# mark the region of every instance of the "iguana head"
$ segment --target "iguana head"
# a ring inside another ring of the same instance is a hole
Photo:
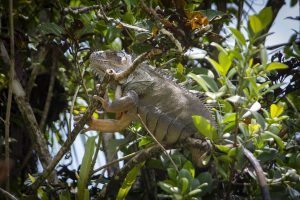
[[[104,51],[99,51],[93,52],[90,56],[90,66],[96,74],[101,76],[104,75],[107,69],[112,69],[116,72],[118,72],[122,71],[131,65],[132,61],[131,60],[131,56],[127,54],[123,51],[115,51],[108,50]]]

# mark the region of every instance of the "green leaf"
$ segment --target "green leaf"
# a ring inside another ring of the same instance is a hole
[[[226,74],[229,69],[230,68],[225,68],[217,62],[214,60],[208,57],[205,57],[213,66],[218,73],[222,76],[226,76]]]
[[[193,116],[192,116],[194,123],[199,132],[199,133],[213,141],[216,141],[214,140],[218,139],[218,135],[216,130],[214,126],[205,118],[201,116],[197,116],[195,115]]]
[[[241,44],[242,45],[246,45],[246,40],[242,33],[236,29],[231,27],[228,27],[234,36],[237,42]]]
[[[195,80],[202,88],[205,92],[208,92],[209,90],[213,92],[217,92],[218,90],[218,88],[217,84],[214,79],[207,75],[200,74],[198,75],[191,73],[190,72],[187,76]]]
[[[145,162],[144,162],[142,163],[137,164],[134,168],[130,170],[125,179],[123,183],[122,184],[121,188],[119,189],[118,194],[116,199],[119,200],[124,200],[132,186],[135,181],[138,174],[140,170],[144,165]]]
[[[202,189],[197,189],[190,191],[188,194],[188,196],[192,196],[199,195],[202,191]]]
[[[186,161],[183,167],[183,169],[185,169],[190,172],[191,175],[194,179],[195,175],[195,169],[193,165],[190,161]]]
[[[167,170],[168,176],[172,181],[176,181],[177,173],[176,169],[172,168],[168,168]]]
[[[229,113],[225,114],[225,115],[222,121],[223,124],[230,122],[232,122],[236,120],[236,113]]]
[[[257,15],[262,25],[263,29],[267,27],[271,22],[272,21],[273,13],[271,7],[266,7],[260,11],[258,15]]]
[[[278,103],[279,104],[272,104],[270,107],[270,115],[272,119],[273,119],[281,115],[284,110],[284,106],[283,105]]]
[[[261,134],[261,136],[263,139],[274,138],[274,139],[278,146],[280,151],[282,151],[285,147],[285,145],[281,138],[273,133],[269,131],[265,131],[265,132]]]
[[[263,130],[265,127],[265,122],[266,124],[265,120],[266,119],[262,117],[262,115],[255,111],[251,111],[251,114],[255,117],[257,121],[260,125],[262,128]]]
[[[39,25],[38,24],[38,29],[40,29],[43,34],[53,34],[57,36],[60,36],[65,33],[64,29],[60,26],[54,23],[43,23]]]
[[[218,56],[218,59],[221,66],[223,67],[225,74],[226,75],[228,71],[229,70],[232,63],[231,59],[228,55],[228,54],[223,53],[225,52],[220,52]]]
[[[69,191],[68,190],[64,190],[60,192],[59,195],[59,200],[71,200],[71,195]]]
[[[164,182],[159,182],[158,184],[161,189],[170,194],[177,193],[179,192],[178,188],[173,186],[173,185],[168,184]]]
[[[176,70],[177,68],[177,74],[178,72],[181,76],[182,75],[184,71],[184,67],[180,62],[179,64],[178,62],[177,66]]]
[[[213,189],[213,180],[212,175],[208,172],[201,172],[203,173],[199,173],[201,174],[197,177],[201,185],[206,184],[208,184],[204,187],[201,187],[201,188],[203,192],[203,194],[208,193],[210,193]]]
[[[209,91],[207,85],[207,84],[203,78],[199,75],[193,74],[194,73],[190,73],[189,72],[188,77],[190,77],[196,81],[202,88],[205,92],[208,92]]]
[[[139,142],[138,145],[140,147],[144,146],[151,143],[152,141],[153,143],[153,139],[149,136],[143,136]]]
[[[300,56],[300,49],[298,45],[294,42],[293,43],[293,49],[297,55],[299,58]]]
[[[182,177],[180,180],[180,182],[179,182],[181,186],[181,194],[185,194],[189,186],[189,181],[186,177]]]
[[[215,145],[219,150],[225,153],[228,153],[231,148],[232,147],[230,147],[223,145]]]
[[[277,62],[273,62],[269,64],[268,63],[266,70],[268,71],[280,69],[286,69],[289,67],[287,65],[282,63]]]
[[[252,30],[255,34],[259,33],[264,28],[258,16],[252,15],[254,16],[250,16],[249,18],[250,24],[250,26]]]
[[[85,149],[85,153],[82,161],[79,174],[78,185],[78,191],[77,195],[78,199],[86,200],[89,199],[89,190],[86,189],[89,178],[89,174],[92,162],[92,158],[94,153],[95,143],[95,141],[96,137],[89,137],[86,143]]]

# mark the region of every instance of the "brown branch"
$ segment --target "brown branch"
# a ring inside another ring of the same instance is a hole
[[[68,150],[69,151],[70,147],[73,143],[79,133],[79,132],[83,130],[84,126],[90,119],[95,110],[100,106],[100,103],[96,100],[93,99],[91,104],[87,109],[85,113],[76,125],[70,134],[69,134],[67,139],[62,146],[49,165],[45,168],[43,172],[36,180],[33,184],[32,189],[36,190],[45,180],[51,173],[54,169],[57,164],[65,154]],[[101,86],[98,96],[104,97],[104,96],[109,79],[109,75],[105,75],[103,80]]]
[[[14,40],[14,32],[13,11],[13,1],[11,0],[9,2],[9,13],[10,43],[10,63],[9,79],[8,92],[8,98],[6,108],[5,129],[5,164],[8,169],[7,171],[6,182],[6,189],[8,193],[10,190],[10,172],[9,168],[10,164],[9,159],[9,141],[10,117],[11,113],[12,97],[12,87],[14,76],[15,61]]]
[[[258,182],[260,186],[261,191],[263,199],[264,200],[271,200],[270,195],[267,184],[265,175],[264,174],[263,170],[259,162],[249,150],[245,148],[243,148],[243,152],[246,157],[250,162],[252,166],[253,166],[257,176]]]
[[[122,28],[124,27],[130,29],[134,30],[138,32],[144,32],[148,33],[150,32],[146,29],[135,26],[122,22],[119,20],[109,17],[107,17],[101,5],[99,5],[99,11],[96,13],[98,18],[101,19],[106,20],[104,21],[114,23],[118,26]]]
[[[139,65],[140,64],[147,59],[148,59],[154,56],[162,53],[162,50],[158,49],[154,49],[149,52],[147,52],[143,53],[136,58],[133,62],[131,66],[126,70],[119,73],[114,73],[116,72],[111,71],[111,74],[109,71],[110,76],[112,76],[114,80],[119,81],[123,79],[128,77]]]
[[[40,130],[43,130],[45,125],[51,103],[53,95],[53,91],[55,82],[56,68],[57,64],[57,60],[55,59],[53,59],[52,62],[53,62],[51,68],[49,85],[46,100],[44,106],[44,107],[41,119],[39,125]],[[56,58],[56,54],[54,50],[53,53],[53,58]]]
[[[96,9],[99,9],[100,7],[100,5],[92,5],[94,6],[90,6],[84,7],[85,6],[74,7],[64,8],[63,11],[65,13],[70,13],[75,14],[86,13]]]
[[[15,200],[19,200],[7,191],[3,190],[5,189],[0,188],[0,192],[2,192],[8,199]]]

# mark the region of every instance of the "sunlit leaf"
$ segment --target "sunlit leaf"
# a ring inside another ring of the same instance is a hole
[[[216,70],[221,76],[226,76],[226,74],[229,69],[229,67],[225,66],[225,67],[220,64],[214,60],[208,57],[205,57],[213,66]]]
[[[258,15],[257,15],[261,23],[263,28],[265,28],[271,23],[273,15],[272,8],[270,7],[266,7],[260,11]]]
[[[186,193],[187,190],[189,186],[189,181],[186,177],[182,177],[180,180],[179,184],[181,185],[181,192],[182,194]]]
[[[236,119],[236,113],[226,113],[222,121],[223,124],[237,120]]]
[[[282,63],[277,62],[273,62],[269,64],[268,63],[266,70],[268,71],[280,69],[286,69],[289,67],[287,65]]]
[[[277,117],[280,116],[284,110],[284,106],[281,104],[272,104],[270,107],[270,115],[273,120],[276,116]]]
[[[223,145],[215,145],[219,150],[225,153],[228,153],[231,148],[231,147]]]
[[[183,169],[184,169],[188,170],[193,178],[194,178],[195,174],[195,169],[193,165],[190,161],[186,161],[186,162],[183,167]]]
[[[202,88],[204,91],[208,92],[208,89],[207,84],[204,80],[200,75],[192,74],[194,73],[189,73],[188,76],[195,80]]]
[[[218,59],[221,66],[223,67],[225,75],[226,75],[228,71],[230,68],[232,62],[230,56],[229,58],[228,54],[223,53],[225,52],[220,52],[218,56]]]
[[[199,133],[213,141],[215,141],[218,137],[217,132],[214,126],[205,118],[201,116],[197,116],[195,115],[193,116],[192,116],[194,123],[199,132]]]
[[[151,137],[147,136],[143,136],[139,142],[138,145],[140,147],[144,146],[151,143],[152,141],[153,143],[153,139]]]
[[[126,176],[126,177],[123,182],[121,187],[118,192],[117,198],[115,199],[120,200],[121,200],[125,199],[128,193],[136,179],[137,176],[140,170],[144,165],[144,162],[136,165],[130,170]]]
[[[257,16],[253,15],[254,16],[249,16],[250,28],[251,26],[252,31],[256,34],[258,33],[264,28],[260,20]]]
[[[78,185],[78,194],[77,192],[78,199],[86,200],[89,199],[89,190],[86,189],[88,180],[89,180],[90,170],[92,162],[93,154],[94,154],[95,142],[96,137],[89,137],[86,143],[85,152],[84,156],[82,160],[81,166],[79,174]]]
[[[242,45],[246,45],[246,40],[242,33],[236,29],[231,27],[228,27],[234,36],[237,42],[238,42]]]

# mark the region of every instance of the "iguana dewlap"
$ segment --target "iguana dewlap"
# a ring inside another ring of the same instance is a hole
[[[104,111],[121,114],[119,119],[91,119],[89,126],[89,130],[97,130],[103,132],[116,132],[125,129],[132,121],[140,119],[136,116],[139,114],[140,118],[155,137],[160,142],[167,145],[172,144],[191,136],[195,136],[199,137],[199,133],[194,125],[192,115],[199,115],[209,120],[215,127],[215,122],[210,112],[197,96],[188,92],[171,81],[166,79],[161,75],[153,70],[152,67],[145,63],[141,63],[134,72],[120,82],[122,93],[122,97],[110,103],[100,97],[95,97],[101,101]],[[107,70],[111,69],[118,73],[127,69],[132,65],[131,56],[121,51],[99,51],[91,54],[90,59],[90,66],[96,74],[100,76],[104,75]]]

